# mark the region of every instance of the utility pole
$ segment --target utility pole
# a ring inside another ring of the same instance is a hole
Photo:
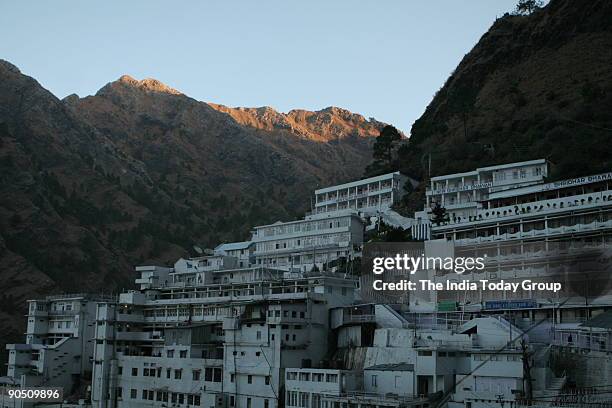
[[[531,401],[533,397],[532,388],[531,365],[531,359],[532,353],[528,350],[528,346],[524,338],[520,342],[522,352],[523,370],[523,380],[525,388],[525,394],[527,401]]]

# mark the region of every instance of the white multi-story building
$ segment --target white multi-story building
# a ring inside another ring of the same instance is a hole
[[[464,322],[458,321],[451,327],[422,326],[408,327],[379,327],[382,322],[393,325],[384,307],[363,305],[337,310],[345,315],[337,329],[339,350],[335,354],[343,356],[342,364],[351,365],[351,369],[287,369],[285,401],[287,407],[332,408],[338,406],[371,407],[432,407],[443,401],[443,406],[456,407],[489,407],[496,403],[513,404],[523,391],[523,352],[519,344],[524,335],[520,330],[503,319],[479,318]],[[373,322],[378,322],[370,341],[364,334],[371,331]],[[361,313],[369,311],[375,315]],[[356,350],[354,344],[360,344]],[[534,387],[543,385],[534,383]]]
[[[50,385],[63,388],[66,396],[78,392],[80,387],[84,386],[91,377],[92,367],[94,325],[96,313],[96,302],[113,300],[109,297],[82,294],[51,296],[41,299],[28,301],[26,344],[7,344],[9,359],[6,376],[22,387],[30,387]],[[19,400],[17,404],[24,402]]]
[[[289,222],[279,222],[269,225],[255,227],[252,233],[252,241],[255,245],[254,256],[258,266],[278,268],[290,271],[308,272],[314,269],[324,270],[333,262],[341,258],[350,259],[358,252],[363,241],[363,232],[364,228],[362,219],[355,214],[343,214],[322,219],[312,218]]]
[[[245,268],[250,266],[255,263],[254,259],[253,254],[255,248],[255,244],[250,241],[244,241],[242,242],[226,243],[218,245],[214,250],[214,253],[218,255],[227,255],[233,257],[237,259],[237,266],[240,268]]]
[[[452,279],[466,278],[475,281],[484,280],[520,283],[528,279],[534,282],[562,282],[563,289],[554,293],[549,290],[526,290],[522,287],[515,291],[506,290],[480,291],[437,291],[438,306],[453,303],[461,310],[479,313],[503,314],[525,329],[544,318],[549,320],[531,334],[544,341],[550,337],[554,326],[561,324],[578,324],[612,308],[612,288],[609,275],[609,255],[612,250],[612,173],[605,173],[546,183],[544,177],[548,172],[544,159],[479,169],[473,172],[436,177],[427,193],[428,207],[436,203],[446,209],[446,219],[430,223],[431,209],[427,208],[416,216],[429,225],[431,238],[445,240],[452,244],[455,256],[475,256],[486,257],[486,269],[463,277],[443,271],[435,271],[435,279],[441,282]]]
[[[283,392],[286,367],[317,367],[328,352],[328,309],[349,304],[354,300],[354,280],[327,273],[292,279],[283,277],[283,271],[264,268],[201,270],[196,266],[200,259],[178,261],[175,269],[140,267],[148,282],[169,280],[166,284],[120,294],[118,303],[98,304],[92,387],[92,404],[96,407],[200,406],[207,407],[273,408],[278,406],[278,397]]]
[[[430,239],[431,220],[432,215],[431,210],[436,204],[445,208],[449,219],[458,222],[466,221],[478,215],[478,210],[482,208],[482,202],[487,200],[491,193],[501,192],[531,185],[542,184],[548,175],[548,164],[545,159],[527,161],[479,168],[468,172],[432,177],[426,192],[425,210],[415,213],[416,224],[413,228],[413,236],[422,239]]]
[[[379,212],[387,210],[395,203],[397,203],[404,193],[404,184],[413,181],[398,172],[391,173],[315,190],[315,196],[313,212],[313,216],[337,215],[338,213],[357,212],[363,215],[375,215]]]

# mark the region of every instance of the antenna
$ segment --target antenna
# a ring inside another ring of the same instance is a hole
[[[193,248],[196,252],[197,253],[201,255],[203,254],[203,252],[202,248],[196,245],[194,245]]]

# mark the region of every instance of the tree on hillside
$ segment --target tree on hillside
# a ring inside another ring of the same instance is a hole
[[[372,176],[382,174],[393,171],[397,165],[397,159],[395,153],[395,148],[402,138],[401,134],[395,127],[388,125],[382,129],[373,146],[373,157],[374,161],[366,167],[366,176]]]
[[[535,11],[541,8],[544,4],[542,0],[519,0],[514,13],[521,15],[530,15]]]

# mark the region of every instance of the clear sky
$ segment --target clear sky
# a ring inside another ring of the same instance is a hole
[[[223,1],[219,0],[181,1],[66,1],[0,0],[0,58],[10,61],[60,98],[73,93],[83,96],[93,94],[105,84],[127,74],[139,79],[152,76],[196,99],[231,106],[270,106],[284,112],[297,108],[315,110],[335,105],[394,125],[407,133],[451,72],[498,16],[512,10],[518,0],[388,0],[335,0]]]

